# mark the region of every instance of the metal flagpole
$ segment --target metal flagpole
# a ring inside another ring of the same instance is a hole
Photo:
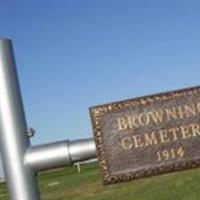
[[[1,39],[0,42],[0,144],[2,156],[3,165],[5,173],[6,181],[9,197],[12,200],[34,200],[39,199],[39,195],[38,188],[34,173],[30,169],[24,165],[24,155],[27,149],[30,145],[29,139],[27,135],[27,127],[23,108],[19,85],[17,75],[13,51],[11,41],[8,39]]]
[[[7,39],[0,39],[0,148],[2,156],[3,167],[5,172],[6,184],[10,200],[39,200],[40,198],[36,177],[37,172],[44,170],[56,168],[65,166],[69,166],[76,162],[96,158],[96,149],[94,141],[92,138],[73,141],[63,141],[31,147],[27,132],[27,128],[20,90],[15,63],[11,40]]]

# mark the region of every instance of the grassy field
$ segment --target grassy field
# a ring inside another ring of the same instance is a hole
[[[104,187],[102,185],[98,167],[94,164],[90,164],[88,165],[82,166],[82,171],[79,175],[75,167],[67,168],[57,171],[42,173],[38,176],[42,200],[200,200],[200,169],[191,170],[182,172],[168,174],[151,178],[142,179],[133,181],[126,183],[108,186]],[[0,200],[7,200],[7,196],[4,184],[0,184]]]

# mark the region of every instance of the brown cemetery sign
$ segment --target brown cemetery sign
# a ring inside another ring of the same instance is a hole
[[[196,87],[187,89],[139,98],[122,101],[93,107],[90,110],[97,149],[97,155],[102,171],[104,184],[117,183],[139,178],[192,168],[200,166],[200,87]]]

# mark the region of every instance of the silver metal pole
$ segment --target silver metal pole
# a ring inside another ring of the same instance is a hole
[[[71,166],[72,164],[76,162],[88,160],[94,158],[96,158],[96,149],[93,137],[88,139],[84,139],[73,141],[64,141],[56,142],[48,144],[40,145],[33,147],[30,148],[27,152],[25,156],[25,162],[32,170],[36,172],[55,168],[67,166]]]
[[[10,200],[36,200],[40,199],[35,174],[31,171],[29,167],[24,164],[24,155],[26,151],[30,144],[29,139],[27,135],[27,129],[25,117],[22,102],[16,69],[11,41],[7,39],[0,39],[0,143],[3,165],[6,179],[6,183]]]
[[[76,162],[87,160],[94,158],[96,158],[96,149],[94,141],[92,138],[73,141],[63,141],[31,147],[29,137],[33,132],[29,130],[30,134],[27,134],[27,127],[19,85],[11,41],[8,39],[0,39],[0,148],[5,175],[7,188],[9,197],[10,200],[39,200],[40,198],[36,177],[36,173],[39,171],[61,167],[68,165],[69,166]]]

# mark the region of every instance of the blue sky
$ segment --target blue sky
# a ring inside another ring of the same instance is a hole
[[[10,1],[0,0],[0,37],[8,37],[13,40],[16,59],[28,125],[35,128],[37,132],[32,140],[33,144],[45,143],[65,139],[92,137],[92,133],[88,108],[94,105],[170,90],[199,85],[200,81],[200,3],[196,1],[117,1],[96,1],[20,1]]]

